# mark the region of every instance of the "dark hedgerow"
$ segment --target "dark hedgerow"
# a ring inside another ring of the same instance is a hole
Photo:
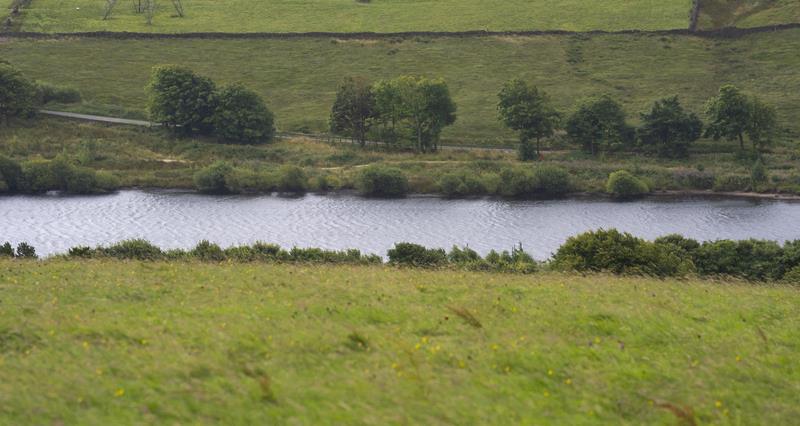
[[[402,171],[398,169],[379,165],[371,165],[360,171],[356,178],[356,187],[362,195],[377,197],[399,197],[405,195],[408,191],[408,180]]]

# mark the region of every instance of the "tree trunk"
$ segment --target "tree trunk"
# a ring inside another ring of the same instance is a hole
[[[539,137],[536,138],[537,144],[537,157],[540,158],[541,158],[540,141],[541,138]]]
[[[740,133],[739,132],[738,137],[740,145],[740,150],[744,150],[744,146],[743,135],[744,134]]]

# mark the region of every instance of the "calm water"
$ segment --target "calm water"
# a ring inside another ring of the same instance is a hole
[[[274,196],[206,196],[190,193],[155,191],[124,191],[114,195],[93,197],[51,196],[24,196],[0,197],[0,241],[29,242],[43,255],[64,252],[71,246],[106,244],[129,238],[144,238],[164,248],[189,248],[203,238],[225,246],[262,240],[287,246],[320,247],[334,249],[353,248],[384,255],[394,242],[409,241],[432,247],[448,248],[454,244],[467,245],[483,253],[493,249],[507,249],[521,242],[525,249],[540,259],[545,259],[570,236],[592,229],[613,227],[650,239],[669,233],[679,233],[701,240],[759,238],[778,240],[800,239],[800,203],[735,199],[704,199],[650,200],[622,203],[598,200],[512,201],[482,199],[476,200],[445,200],[434,198],[412,198],[396,200],[374,200],[345,195],[322,196],[310,195],[300,198],[285,198]]]

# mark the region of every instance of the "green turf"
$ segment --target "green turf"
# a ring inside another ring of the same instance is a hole
[[[753,27],[800,22],[800,3],[796,0],[705,0],[701,9],[699,28],[708,29],[734,26],[742,28]]]
[[[143,17],[134,13],[129,1],[120,1],[112,20],[102,21],[105,1],[89,0],[33,0],[31,7],[25,11],[22,29],[26,31],[53,32],[97,31],[180,32],[363,32],[502,30],[607,30],[640,29],[644,30],[686,28],[691,0],[606,0],[600,1],[564,0],[374,0],[367,2],[350,0],[183,0],[187,16],[183,18],[173,18],[174,10],[168,1],[161,1],[161,7],[151,26],[147,26]]]
[[[703,282],[547,274],[531,276],[496,275],[481,273],[407,271],[375,267],[326,267],[51,261],[43,263],[1,261],[0,266],[0,424],[666,424],[793,424],[800,414],[797,360],[800,355],[800,293],[796,288],[725,282]],[[482,327],[471,326],[455,312],[473,316]]]
[[[96,113],[111,105],[115,114],[121,106],[143,115],[146,98],[144,90],[152,65],[168,63],[186,65],[223,83],[239,81],[257,90],[274,110],[280,130],[324,131],[336,86],[345,75],[361,75],[372,79],[389,78],[404,74],[421,74],[446,78],[458,107],[458,122],[444,132],[446,142],[492,143],[514,136],[497,121],[496,94],[504,82],[518,76],[548,91],[559,109],[566,110],[584,96],[607,92],[620,99],[634,120],[654,99],[676,93],[689,108],[700,113],[707,98],[715,94],[720,84],[733,83],[776,106],[784,126],[798,133],[800,125],[794,118],[800,115],[800,54],[800,30],[789,30],[734,39],[709,39],[679,36],[629,36],[625,35],[451,38],[369,41],[346,41],[324,38],[292,40],[105,40],[83,39],[47,40],[8,40],[0,43],[0,55],[37,79],[77,86]]]

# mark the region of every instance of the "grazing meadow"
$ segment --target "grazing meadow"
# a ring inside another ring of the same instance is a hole
[[[556,274],[516,275],[398,269],[382,266],[316,266],[175,262],[51,261],[0,261],[0,413],[5,424],[209,423],[310,422],[321,424],[450,423],[497,422],[552,424],[788,424],[800,414],[796,400],[800,378],[795,363],[800,343],[797,288],[730,281],[669,280]]]

